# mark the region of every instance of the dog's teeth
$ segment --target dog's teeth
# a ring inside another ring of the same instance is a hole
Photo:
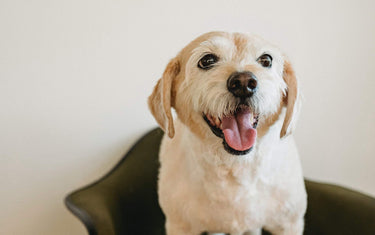
[[[215,125],[215,123],[214,118],[210,115],[207,116],[211,124],[211,125]]]
[[[254,116],[252,112],[250,115],[250,122],[253,123],[254,121]]]
[[[220,128],[222,123],[220,118],[207,114],[206,117],[212,126],[214,126],[218,128]]]
[[[217,118],[215,118],[215,121],[216,127],[219,127],[221,123],[221,121]]]

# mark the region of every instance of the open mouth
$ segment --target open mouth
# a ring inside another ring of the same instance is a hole
[[[203,118],[207,123],[214,134],[219,137],[223,139],[224,149],[228,152],[235,155],[243,155],[248,153],[251,151],[256,139],[257,133],[256,129],[258,122],[259,114],[253,113],[250,108],[246,105],[240,105],[235,112],[228,115],[226,115],[221,118],[212,116],[207,114],[203,114]]]

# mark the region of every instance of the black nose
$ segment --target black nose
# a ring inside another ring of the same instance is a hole
[[[257,81],[256,77],[252,72],[248,71],[244,72],[235,72],[231,74],[227,81],[227,87],[230,92],[236,97],[245,98],[251,97],[255,92],[257,87]]]

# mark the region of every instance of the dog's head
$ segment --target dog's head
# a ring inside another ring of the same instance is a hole
[[[278,49],[259,37],[238,33],[210,32],[199,37],[186,46],[167,66],[162,77],[158,82],[152,94],[149,98],[149,107],[156,120],[169,137],[173,138],[175,133],[171,108],[175,109],[178,117],[191,131],[204,141],[216,141],[222,139],[223,147],[229,153],[239,155],[248,153],[257,142],[257,138],[261,138],[282,115],[284,118],[282,126],[278,131],[280,138],[289,135],[296,118],[298,93],[296,77],[290,64],[286,58]],[[285,115],[282,111],[285,106],[286,110]]]

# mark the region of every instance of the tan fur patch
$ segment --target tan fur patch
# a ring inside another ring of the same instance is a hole
[[[285,59],[284,65],[284,69],[283,78],[287,85],[287,109],[285,118],[281,131],[280,136],[281,138],[291,133],[291,123],[296,111],[295,108],[298,95],[297,85],[297,81],[294,70],[293,69],[289,61]]]
[[[173,83],[175,78],[178,74],[180,70],[180,62],[176,59],[172,59],[167,66],[163,74],[163,76],[158,82],[151,95],[148,100],[148,103],[151,111],[158,123],[171,139],[174,135],[174,130],[173,117],[171,112],[172,104],[174,103],[175,95],[172,91]]]

